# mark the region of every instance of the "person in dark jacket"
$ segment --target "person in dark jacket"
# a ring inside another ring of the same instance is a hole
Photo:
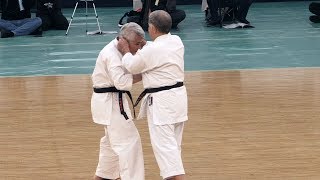
[[[235,16],[236,20],[242,23],[246,24],[250,24],[250,23],[246,18],[248,12],[250,7],[253,2],[253,0],[233,0],[233,5],[231,0],[228,4],[227,2],[227,7],[233,6],[233,7],[235,10]],[[208,25],[215,25],[220,24],[221,18],[218,12],[219,4],[221,0],[208,0],[207,1],[211,17],[207,20]]]
[[[151,11],[160,10],[164,10],[169,13],[172,19],[172,28],[177,28],[178,24],[184,20],[186,16],[185,11],[178,9],[176,9],[176,0],[159,0],[158,4],[156,4],[156,0],[152,0],[151,3]]]
[[[318,2],[314,2],[310,3],[309,7],[309,11],[315,15],[311,15],[309,18],[310,21],[314,23],[320,23],[320,3]]]
[[[35,18],[31,18],[31,14],[30,10],[35,3],[35,1],[33,0],[0,0],[2,13],[0,21],[0,26],[1,38],[5,38],[17,36],[21,36],[33,34],[39,35],[43,32],[39,29],[40,25],[41,27],[42,21],[40,18],[36,17]]]
[[[61,11],[61,4],[60,0],[38,0],[37,5],[37,11],[36,16],[41,18],[42,20],[42,27],[43,31],[45,31],[51,29],[62,30],[66,30],[68,27],[68,21]]]

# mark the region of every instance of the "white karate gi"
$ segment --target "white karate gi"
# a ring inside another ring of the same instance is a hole
[[[150,137],[155,156],[159,166],[161,176],[164,178],[185,173],[184,170],[181,158],[181,144],[184,121],[188,120],[187,111],[187,94],[185,86],[180,87],[154,93],[148,94],[142,99],[139,118],[144,117],[147,113],[149,127]],[[184,46],[181,40],[178,36],[168,33],[157,38],[152,42],[145,46],[134,55],[130,53],[125,54],[122,59],[123,66],[130,72],[134,74],[142,73],[142,79],[144,88],[156,88],[164,86],[169,86],[184,81]]]
[[[144,165],[142,148],[140,136],[137,129],[133,123],[128,102],[126,93],[123,93],[123,103],[124,109],[130,119],[126,120],[120,112],[118,100],[118,93],[92,93],[91,108],[93,121],[98,124],[104,125],[105,129],[105,135],[100,142],[100,153],[98,166],[96,171],[96,175],[103,178],[115,179],[121,177],[121,180],[144,180]],[[133,76],[127,73],[123,67],[121,61],[122,55],[117,49],[117,45],[118,41],[115,39],[103,48],[97,59],[95,68],[92,75],[93,87],[97,88],[110,87],[115,87],[119,90],[130,90],[132,86]]]

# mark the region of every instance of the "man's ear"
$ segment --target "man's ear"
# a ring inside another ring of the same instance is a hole
[[[155,31],[155,27],[151,24],[149,24],[149,29],[150,27],[149,32],[150,30],[154,32]]]

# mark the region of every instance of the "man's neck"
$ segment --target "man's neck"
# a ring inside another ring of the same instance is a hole
[[[164,33],[158,33],[155,35],[155,39],[154,40],[161,36],[166,35],[168,34]]]

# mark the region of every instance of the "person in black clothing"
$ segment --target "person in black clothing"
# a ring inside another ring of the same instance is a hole
[[[37,18],[31,18],[31,14],[30,10],[35,3],[35,1],[33,0],[0,0],[2,13],[0,21],[1,38],[6,38],[16,36],[20,36],[32,34],[39,35],[43,34],[40,28],[40,27],[42,23],[41,19],[36,17]]]
[[[160,3],[156,4],[156,0],[152,0],[151,3],[151,11],[160,10],[164,10],[169,13],[172,19],[172,28],[177,28],[178,24],[184,20],[186,16],[185,11],[178,9],[176,9],[176,0],[159,0],[159,2]]]
[[[41,18],[42,20],[42,29],[45,31],[51,29],[62,30],[66,30],[68,27],[68,21],[61,11],[61,4],[60,0],[38,0],[37,5],[37,11],[36,16]]]
[[[233,5],[235,9],[235,16],[236,20],[242,23],[249,24],[251,23],[246,19],[246,17],[253,0],[234,0],[230,0],[227,4],[228,7],[232,6],[232,2],[233,1]],[[207,0],[208,5],[210,12],[211,17],[208,19],[207,20],[207,24],[210,25],[215,25],[220,24],[221,18],[218,12],[219,4],[222,1],[226,1],[224,0]]]
[[[310,21],[314,23],[320,23],[320,3],[316,2],[312,2],[309,6],[309,11],[315,15],[311,15],[309,18]]]

